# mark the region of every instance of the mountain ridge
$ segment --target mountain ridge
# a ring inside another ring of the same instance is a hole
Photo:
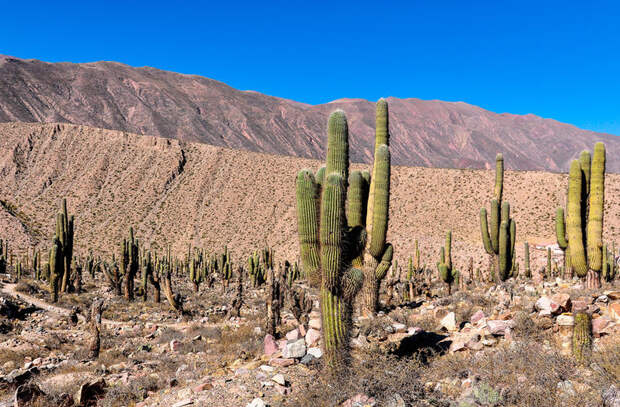
[[[137,68],[111,61],[77,64],[68,62],[54,63],[0,56],[0,122],[28,122],[51,123],[60,122],[203,143],[236,149],[318,159],[324,156],[324,134],[329,113],[338,108],[346,111],[351,135],[351,157],[354,162],[371,163],[374,143],[374,103],[359,98],[344,98],[318,105],[311,105],[253,91],[238,90],[220,81],[192,74],[181,74],[150,67]],[[508,168],[522,170],[566,171],[571,159],[576,158],[583,149],[591,149],[595,141],[605,141],[610,157],[620,155],[620,137],[581,129],[572,125],[530,114],[495,113],[467,103],[389,97],[392,163],[399,165],[451,168],[486,168],[493,163],[496,152],[504,152]],[[620,172],[620,163],[610,160],[608,167],[609,172]]]

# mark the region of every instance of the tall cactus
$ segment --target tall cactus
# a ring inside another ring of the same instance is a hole
[[[532,277],[530,265],[530,259],[529,244],[528,242],[524,242],[524,260],[525,276],[526,278],[530,278]]]
[[[567,204],[566,229],[568,260],[571,268],[578,277],[586,278],[586,288],[595,289],[600,288],[600,275],[603,263],[603,243],[602,239],[603,223],[604,193],[605,165],[606,156],[605,147],[601,141],[595,144],[593,155],[586,151],[582,152],[579,159],[573,160],[570,165]],[[563,222],[558,217],[555,222]]]
[[[56,235],[53,239],[52,248],[50,249],[49,258],[50,277],[49,278],[50,285],[50,289],[52,296],[52,302],[58,302],[59,284],[61,279],[64,271],[64,260],[62,254],[62,250],[60,241]]]
[[[390,188],[390,174],[391,170],[389,144],[389,118],[387,101],[381,99],[377,102],[376,110],[375,154],[369,189],[369,195],[366,212],[366,224],[353,226],[365,226],[366,232],[366,241],[363,261],[364,279],[362,300],[362,312],[367,315],[374,315],[378,309],[379,303],[379,290],[381,282],[385,276],[392,262],[393,249],[391,244],[386,242],[388,223]]]
[[[510,216],[510,205],[506,202],[502,202],[503,196],[504,162],[503,156],[500,152],[496,157],[496,168],[494,194],[494,199],[491,200],[490,209],[490,224],[487,216],[487,212],[486,208],[481,208],[480,215],[480,221],[483,244],[486,252],[493,257],[495,268],[495,274],[503,282],[514,274],[512,257],[514,256],[514,250],[516,239],[516,223]]]
[[[354,246],[347,249],[353,257],[345,259],[355,267],[363,270],[364,280],[363,286],[362,307],[365,314],[374,314],[378,308],[379,286],[391,264],[393,251],[386,241],[388,223],[390,176],[390,156],[388,144],[388,103],[382,99],[377,102],[376,122],[375,158],[371,176],[368,172],[353,171],[349,173],[348,126],[343,112],[334,112],[330,118],[328,125],[327,167],[318,171],[316,177],[308,170],[299,171],[296,184],[298,228],[303,272],[311,282],[317,283],[323,276],[319,276],[320,264],[322,264],[320,234],[324,228],[320,226],[324,223],[319,222],[326,188],[337,188],[328,181],[332,174],[339,174],[342,179],[343,192],[348,203],[345,209],[345,227],[350,236],[346,239]]]
[[[62,258],[64,266],[61,281],[60,292],[67,292],[70,279],[72,261],[73,257],[74,231],[74,216],[68,214],[66,198],[62,200],[62,211],[57,215],[56,234],[60,243],[60,250],[59,254]]]
[[[344,111],[335,111],[330,116],[328,124],[327,165],[321,176],[315,178],[310,170],[301,170],[297,177],[296,188],[299,241],[302,248],[302,268],[310,281],[320,282],[320,291],[323,340],[327,365],[332,368],[338,367],[348,359],[348,336],[353,300],[363,283],[363,274],[361,270],[352,266],[354,259],[359,258],[366,237],[359,227],[349,228],[345,205],[349,180],[348,127]],[[320,201],[316,198],[319,187],[322,191]],[[313,264],[318,254],[319,263]],[[351,205],[349,211],[351,215]]]
[[[440,277],[447,285],[448,289],[448,295],[452,294],[451,293],[452,284],[457,277],[457,272],[452,268],[451,245],[451,241],[452,235],[451,231],[447,231],[445,246],[441,248],[440,253],[440,260],[437,265]]]

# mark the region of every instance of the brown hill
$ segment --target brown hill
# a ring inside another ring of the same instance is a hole
[[[318,168],[320,163],[312,160],[232,150],[208,145],[65,124],[38,124],[0,123],[0,198],[10,210],[0,210],[0,238],[8,238],[22,249],[31,242],[39,242],[41,247],[46,247],[53,232],[54,218],[60,199],[66,196],[71,212],[76,215],[76,243],[82,254],[88,246],[104,252],[115,250],[131,224],[143,242],[150,242],[156,249],[168,244],[179,254],[184,253],[189,243],[216,251],[228,245],[237,257],[265,244],[275,247],[278,258],[294,259],[297,255],[294,179],[300,168]],[[391,219],[389,238],[396,246],[396,257],[402,261],[412,252],[414,239],[420,239],[424,260],[429,265],[435,264],[439,247],[448,229],[453,230],[457,267],[464,267],[470,255],[482,266],[486,262],[480,242],[479,209],[492,198],[493,171],[395,167],[392,173]],[[554,243],[553,215],[556,207],[564,201],[567,177],[563,174],[506,171],[505,196],[510,201],[517,224],[519,242]],[[606,177],[607,198],[605,239],[617,241],[620,231],[620,175],[611,174]]]
[[[323,134],[328,113],[337,108],[343,108],[348,114],[352,135],[352,159],[357,162],[370,162],[374,143],[374,103],[357,99],[338,100],[324,105],[312,106],[254,92],[236,90],[220,82],[199,76],[178,74],[147,67],[136,68],[114,62],[101,62],[81,64],[51,63],[0,56],[0,122],[62,122],[198,142],[237,149],[310,158],[321,158],[324,154]],[[392,153],[394,164],[449,168],[482,168],[493,162],[496,152],[503,151],[510,169],[561,171],[566,170],[570,159],[599,140],[605,141],[611,156],[620,155],[620,138],[584,130],[565,124],[531,115],[497,114],[465,103],[389,98]],[[620,162],[610,162],[609,171],[620,172]]]

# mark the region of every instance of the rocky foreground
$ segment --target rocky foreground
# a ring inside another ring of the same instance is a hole
[[[353,358],[349,374],[336,378],[325,378],[321,370],[320,320],[316,298],[312,311],[298,320],[285,308],[277,337],[264,334],[264,289],[246,288],[241,318],[226,318],[233,292],[218,285],[195,293],[178,281],[187,314],[178,316],[163,304],[138,301],[127,303],[93,280],[85,284],[86,294],[65,294],[57,306],[47,304],[48,290],[38,282],[4,283],[0,300],[0,406],[207,406],[277,406],[328,405],[357,406],[575,406],[620,406],[620,291],[616,283],[596,292],[587,292],[577,280],[569,282],[558,280],[536,284],[528,280],[497,285],[481,284],[467,286],[449,296],[439,282],[409,302],[392,293],[383,299],[390,299],[376,319],[354,318],[352,333]],[[593,353],[588,363],[579,366],[570,354],[574,310],[585,310],[592,315]],[[104,298],[102,351],[98,360],[87,360],[84,345],[90,339],[83,311],[94,297]],[[303,283],[295,284],[309,290]]]

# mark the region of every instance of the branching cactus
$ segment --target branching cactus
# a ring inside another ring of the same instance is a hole
[[[71,274],[71,268],[73,256],[74,230],[74,215],[69,216],[67,209],[67,204],[66,199],[63,199],[62,206],[62,211],[57,215],[56,234],[60,242],[60,251],[59,255],[62,257],[64,266],[61,281],[60,292],[67,292]]]
[[[378,131],[378,146],[374,167],[383,167],[376,171],[374,190],[367,204],[365,197],[368,190],[368,174],[354,172],[349,179],[349,159],[348,126],[344,112],[336,111],[330,115],[328,127],[327,164],[324,171],[320,169],[317,177],[309,170],[301,170],[297,177],[296,185],[298,228],[303,272],[312,283],[320,286],[320,291],[323,341],[327,365],[331,367],[339,366],[348,359],[348,336],[353,301],[365,280],[369,285],[363,306],[367,310],[374,312],[377,306],[378,284],[385,275],[391,264],[393,251],[391,245],[381,244],[380,234],[384,239],[387,226],[387,201],[389,197],[389,151],[387,147],[387,121],[383,125],[383,131]],[[379,127],[382,120],[387,120],[387,103],[382,99],[378,104]],[[368,220],[376,212],[367,230],[363,215],[366,211]],[[366,235],[376,234],[374,240],[367,242]],[[372,275],[365,279],[364,272]],[[349,195],[349,206],[345,206]]]
[[[494,274],[502,281],[508,280],[512,273],[512,260],[516,239],[516,224],[510,216],[510,203],[502,201],[503,195],[504,165],[503,155],[501,153],[496,155],[496,172],[494,194],[494,198],[491,202],[490,219],[490,224],[487,216],[487,212],[486,208],[482,208],[480,212],[480,218],[482,237],[485,250],[489,255],[493,257],[495,266]]]
[[[600,276],[603,266],[603,242],[602,238],[603,224],[605,165],[606,157],[605,146],[601,141],[595,144],[593,157],[588,151],[582,152],[579,159],[573,160],[570,166],[566,216],[565,225],[557,225],[557,222],[562,223],[564,218],[556,217],[556,229],[565,229],[569,266],[578,277],[586,279],[586,287],[590,289],[600,288],[601,282]]]

